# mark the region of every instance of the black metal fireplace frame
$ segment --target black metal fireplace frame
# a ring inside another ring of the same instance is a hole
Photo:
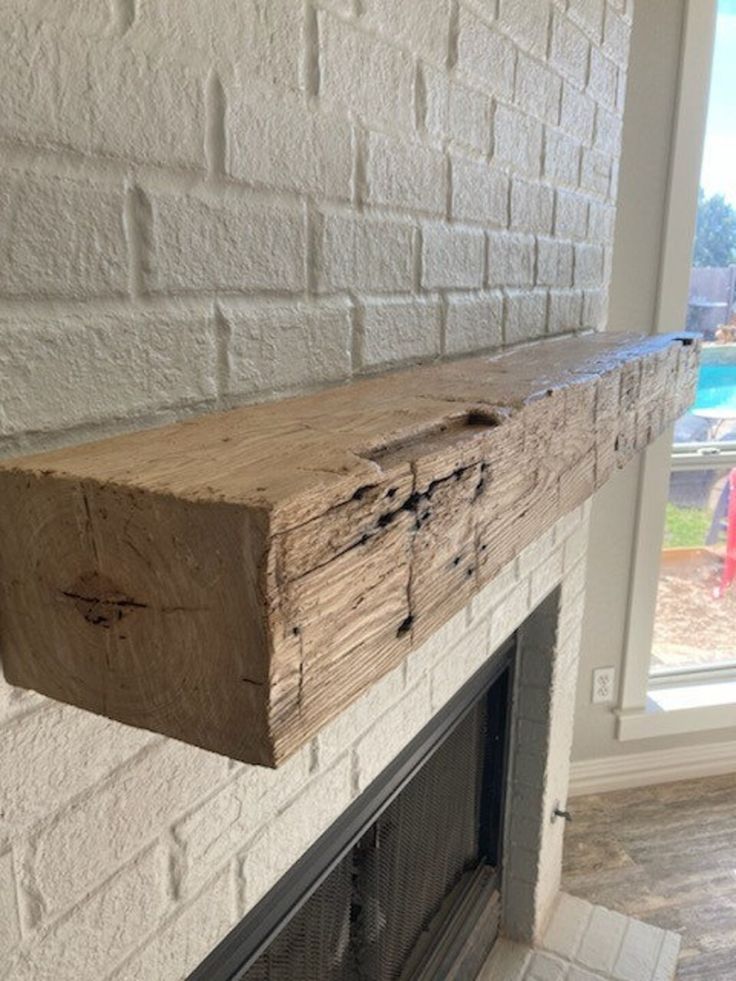
[[[231,931],[189,976],[188,981],[239,981],[275,937],[310,897],[365,831],[391,803],[437,748],[462,721],[486,691],[493,700],[490,716],[500,727],[496,739],[492,734],[486,756],[486,767],[504,768],[507,773],[514,668],[518,643],[514,634],[487,661],[318,839],[242,920]],[[481,841],[485,842],[488,860],[500,875],[502,860],[501,850],[507,779],[484,803],[481,813]],[[496,684],[505,672],[505,684]]]

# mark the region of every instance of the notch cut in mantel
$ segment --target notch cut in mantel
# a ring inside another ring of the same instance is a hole
[[[0,467],[0,648],[7,681],[89,710],[248,762],[277,765],[438,628],[526,545],[586,498],[687,408],[695,394],[698,344],[693,336],[638,337],[599,334],[541,343],[507,353],[415,368],[352,383],[318,394],[209,415],[179,424],[7,462]]]

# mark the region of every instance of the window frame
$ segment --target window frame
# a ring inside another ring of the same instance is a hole
[[[666,711],[659,709],[648,696],[651,686],[650,668],[660,559],[664,532],[664,520],[672,461],[674,428],[673,424],[643,453],[639,467],[634,547],[629,590],[620,697],[616,715],[616,737],[621,740],[723,727],[725,718],[736,719],[736,705]],[[674,122],[656,313],[652,332],[665,333],[681,329],[686,317],[692,249],[706,125],[717,16],[717,0],[687,0],[678,91]],[[723,446],[724,453],[736,460],[736,445]],[[724,455],[718,454],[718,465],[723,465]]]

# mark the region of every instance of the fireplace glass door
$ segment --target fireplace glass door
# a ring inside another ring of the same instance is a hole
[[[501,803],[504,784],[506,714],[508,670],[467,711],[377,818],[369,825],[313,893],[241,977],[249,981],[427,981],[431,978],[470,977],[488,953],[499,927],[499,854]]]

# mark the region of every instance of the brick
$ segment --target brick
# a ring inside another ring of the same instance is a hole
[[[492,165],[453,157],[451,168],[452,196],[452,218],[468,221],[474,221],[504,227],[508,224],[509,178]]]
[[[431,703],[433,712],[438,711],[482,665],[492,653],[488,643],[488,624],[482,621],[464,637],[460,645],[434,665],[431,675]]]
[[[562,892],[559,899],[543,939],[544,949],[554,954],[574,960],[581,941],[586,929],[593,910],[590,903]]]
[[[3,776],[0,815],[0,839],[6,835],[16,839],[32,824],[60,809],[71,798],[93,786],[154,739],[149,733],[108,722],[73,708],[49,703],[48,707],[20,718],[5,727],[0,745],[0,760]],[[20,758],[25,762],[21,768],[15,765]]]
[[[235,920],[231,875],[228,869],[206,887],[192,903],[177,909],[175,917],[163,925],[152,942],[126,962],[122,969],[112,975],[109,981],[141,981],[145,979],[157,979],[186,977],[222,939]]]
[[[403,292],[412,290],[414,271],[414,229],[410,225],[349,215],[324,214],[319,221],[319,241],[316,263],[318,292],[349,290],[380,292],[386,291]]]
[[[546,56],[547,38],[550,15],[550,5],[548,0],[500,0],[498,22],[500,29],[509,35],[522,49],[542,58]]]
[[[531,235],[522,235],[505,232],[490,232],[488,236],[488,266],[487,277],[489,286],[531,286],[534,281],[535,255],[535,238]]]
[[[560,190],[556,193],[555,223],[554,230],[556,236],[574,240],[582,240],[587,237],[588,229],[588,206],[587,201],[581,194]]]
[[[181,884],[184,893],[190,894],[197,889],[231,859],[242,852],[261,830],[273,823],[279,810],[294,796],[301,792],[309,777],[309,747],[304,747],[276,771],[247,766],[203,804],[174,824],[173,833],[183,852]]]
[[[449,88],[448,111],[448,134],[451,140],[459,144],[463,144],[483,154],[489,153],[490,145],[490,103],[486,95],[461,85],[455,84]]]
[[[228,98],[226,120],[228,158],[226,168],[230,176],[258,185],[316,195],[325,198],[348,200],[351,194],[352,168],[352,142],[351,129],[347,119],[330,113],[311,111],[298,96],[286,94],[276,95],[269,91],[249,89],[245,93],[236,88]]]
[[[354,749],[359,791],[364,790],[410,740],[417,734],[430,718],[430,689],[429,678],[425,677],[380,718],[372,729],[358,740]]]
[[[391,39],[412,51],[438,64],[443,65],[447,56],[449,43],[450,10],[448,0],[413,0],[409,3],[397,3],[393,0],[362,0],[363,18],[369,28],[388,34]]]
[[[252,200],[249,196],[238,194],[230,198],[207,196],[156,194],[152,199],[155,257],[152,267],[144,273],[145,287],[152,292],[208,292],[219,290],[243,292],[259,290],[299,291],[306,287],[306,230],[305,215],[302,206],[270,205]]]
[[[669,981],[676,976],[677,962],[681,944],[681,937],[677,934],[667,930],[662,946],[654,973],[653,972],[652,981]]]
[[[420,96],[420,102],[423,106],[423,118],[422,122],[427,131],[438,139],[443,139],[447,136],[449,129],[449,92],[450,86],[447,71],[430,65],[422,64],[418,74],[418,85]]]
[[[562,84],[561,79],[546,66],[520,53],[517,63],[514,100],[517,107],[530,114],[554,125],[559,122]]]
[[[612,243],[613,239],[616,211],[615,207],[597,202],[591,202],[589,209],[589,239],[591,243],[604,245]]]
[[[165,898],[163,879],[166,867],[163,849],[153,848],[144,853],[136,861],[109,880],[104,888],[94,893],[68,915],[34,938],[34,943],[23,950],[15,963],[11,962],[9,976],[15,981],[58,981],[63,978],[101,977],[137,945],[163,913]]]
[[[452,288],[470,288],[482,286],[484,272],[485,240],[482,232],[458,227],[453,225],[435,224],[424,226],[422,234],[423,243],[422,264],[422,286],[428,289],[445,287]]]
[[[507,292],[505,316],[505,342],[510,344],[542,336],[546,330],[547,293],[543,291],[532,291],[511,290]]]
[[[403,665],[377,681],[362,695],[335,718],[321,729],[317,737],[319,764],[322,769],[351,748],[353,743],[374,724],[376,719],[382,715],[401,698],[404,691]],[[410,658],[419,652],[415,651],[411,653]]]
[[[78,35],[56,33],[48,24],[31,30],[16,21],[9,30],[0,33],[0,84],[4,95],[0,105],[0,134],[7,139],[48,146],[67,146],[85,153],[102,153],[140,162],[192,167],[204,167],[204,98],[199,80],[186,66],[156,60],[155,65],[142,54],[120,44],[101,40],[93,44]]]
[[[606,111],[602,106],[597,106],[594,140],[594,148],[617,158],[620,152],[622,129],[622,121],[619,116],[614,113]]]
[[[425,145],[370,133],[368,144],[367,178],[369,203],[439,214],[444,213],[446,204],[446,168],[443,154]]]
[[[110,313],[81,310],[76,313],[46,314],[34,316],[5,314],[0,319],[0,372],[4,380],[3,402],[6,420],[0,427],[5,433],[59,429],[90,421],[137,414],[212,398],[215,393],[215,343],[211,315],[202,311],[138,311],[134,313]]]
[[[123,188],[107,188],[69,179],[7,171],[3,174],[0,207],[3,261],[0,267],[0,294],[10,297],[32,296],[78,298],[124,294],[128,287],[127,249],[123,226]]]
[[[457,56],[456,66],[460,74],[473,79],[486,91],[499,98],[510,99],[512,95],[514,75],[514,51],[511,42],[491,28],[464,7],[460,7],[458,15]]]
[[[513,230],[544,234],[550,234],[552,226],[554,209],[554,193],[550,187],[517,179],[512,182],[511,195],[511,226]]]
[[[619,981],[637,981],[637,979],[651,977],[656,967],[659,954],[666,935],[664,930],[629,918],[627,928],[613,971],[615,978]]]
[[[89,107],[89,151],[108,154],[142,163],[202,169],[204,165],[204,142],[205,114],[203,89],[198,75],[182,64],[155,59],[117,43],[96,44],[89,52],[87,68],[88,87],[85,102]]]
[[[327,100],[343,104],[368,121],[384,122],[403,131],[411,130],[413,126],[413,96],[414,74],[412,59],[408,54],[356,29],[325,12],[319,12],[319,31],[321,48],[320,67],[320,94]]]
[[[0,971],[2,968],[4,960],[11,950],[21,939],[16,894],[16,887],[13,866],[13,854],[9,851],[0,856]]]
[[[597,245],[577,244],[575,248],[575,285],[584,287],[601,285],[603,273],[603,249]]]
[[[109,35],[115,33],[117,26],[112,8],[98,0],[77,0],[72,8],[65,0],[25,0],[22,10],[23,20],[26,24],[34,23],[36,24],[45,23],[64,28],[70,32],[80,32],[91,37]],[[5,16],[3,11],[0,16]],[[8,14],[9,20],[12,15]]]
[[[581,188],[603,197],[607,197],[611,175],[611,158],[606,154],[584,148],[582,152],[581,173]]]
[[[449,354],[470,353],[477,350],[500,346],[502,342],[503,302],[501,293],[488,293],[469,296],[452,296],[448,298],[446,317],[446,349]]]
[[[413,687],[419,679],[428,677],[432,666],[458,644],[462,642],[468,631],[468,620],[466,610],[462,609],[436,630],[424,644],[410,653],[406,661],[406,688]]]
[[[593,137],[596,106],[594,99],[588,94],[578,91],[575,87],[566,82],[563,85],[560,119],[560,126],[566,133],[582,144],[591,144]]]
[[[609,3],[606,8],[604,28],[604,34],[603,49],[618,67],[625,71],[627,67],[631,34],[631,25]]]
[[[531,576],[530,595],[532,608],[536,607],[552,590],[562,579],[563,569],[563,551],[558,549],[546,558],[544,562],[533,571]]]
[[[304,786],[296,800],[287,808],[271,820],[257,840],[249,847],[243,859],[241,871],[244,882],[246,908],[251,909],[265,893],[333,822],[351,801],[351,774],[350,759],[346,755],[329,770]]]
[[[543,134],[543,127],[540,122],[519,111],[503,105],[497,105],[494,121],[494,159],[499,163],[527,176],[536,177],[541,173]]]
[[[294,89],[300,88],[304,22],[303,12],[290,0],[240,0],[236,3],[200,3],[196,0],[178,0],[176,5],[162,4],[154,0],[137,0],[135,18],[125,37],[134,45],[157,57],[163,52],[183,60],[189,59],[207,68],[214,61],[223,67],[236,68],[243,80],[260,79]]]
[[[572,287],[573,265],[573,248],[572,243],[541,237],[537,240],[537,272],[536,281],[538,285],[545,285],[555,287]]]
[[[588,90],[598,102],[612,109],[616,107],[617,98],[618,72],[615,64],[611,61],[598,49],[594,47],[591,52],[590,69]]]
[[[505,596],[492,611],[489,639],[489,650],[496,650],[522,623],[530,611],[529,603],[528,582],[522,581]]]
[[[472,623],[485,616],[502,602],[510,591],[519,587],[519,574],[517,560],[512,560],[494,575],[493,579],[471,598],[471,617]]]
[[[233,396],[274,390],[285,391],[347,377],[351,370],[351,330],[350,307],[344,300],[311,305],[299,302],[280,302],[252,303],[242,306],[225,303],[221,305],[222,316],[228,326],[230,337],[226,391]]]
[[[507,875],[502,896],[503,910],[502,920],[506,931],[509,936],[528,943],[534,939],[534,922],[530,911],[536,903],[536,890],[534,885],[514,879],[511,875]]]
[[[153,838],[166,830],[173,817],[184,812],[208,794],[227,775],[227,763],[224,758],[172,741],[147,754],[94,790],[92,794],[61,813],[31,838],[25,858],[25,877],[42,904],[46,915],[68,908],[113,870],[121,866]]]
[[[626,929],[627,919],[619,913],[596,906],[593,910],[587,928],[577,952],[577,960],[583,966],[603,974],[611,974]]]
[[[563,290],[551,290],[549,294],[548,321],[548,330],[550,334],[558,334],[581,329],[582,313],[582,295],[581,291]]]
[[[603,30],[603,23],[605,0],[569,0],[568,9],[568,16],[583,28],[596,44],[601,41]]]
[[[600,981],[600,975],[595,975],[583,969],[577,967],[573,965],[569,969],[566,981]]]
[[[538,951],[533,954],[528,968],[524,977],[526,981],[563,981],[567,978],[568,964],[550,955]]]
[[[545,135],[544,176],[559,186],[560,184],[575,187],[579,184],[581,154],[579,143],[556,130],[547,129]]]
[[[549,556],[554,549],[555,535],[555,529],[553,528],[538,536],[519,553],[517,559],[519,575],[525,577],[542,564]]]
[[[581,30],[556,11],[553,16],[553,23],[549,62],[563,77],[574,84],[579,88],[583,88],[587,81],[590,46],[589,42]]]
[[[531,951],[527,945],[516,943],[504,937],[500,937],[496,942],[480,976],[485,981],[520,981],[523,977],[531,956]]]
[[[31,30],[16,18],[14,23],[3,25],[4,30],[0,32],[0,85],[3,95],[0,105],[0,132],[5,139],[45,145],[58,143],[85,150],[89,145],[89,126],[88,111],[83,100],[85,71],[69,40],[62,39],[48,26]]]
[[[375,367],[379,365],[435,357],[440,354],[441,312],[439,301],[404,300],[372,302],[363,308],[362,363],[364,367]]]

